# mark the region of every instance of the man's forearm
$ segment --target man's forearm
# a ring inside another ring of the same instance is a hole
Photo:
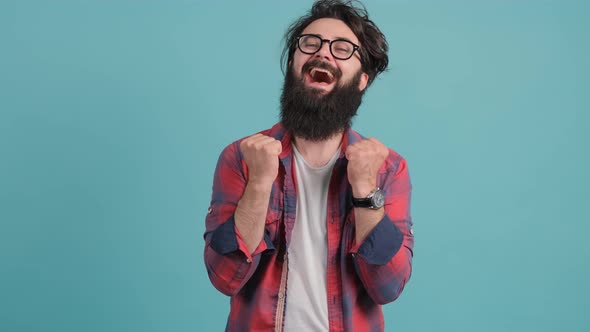
[[[243,195],[239,202],[234,214],[235,224],[237,229],[247,246],[250,253],[253,253],[263,238],[265,225],[265,221],[268,209],[272,186],[248,183],[246,187]]]
[[[382,219],[384,216],[384,207],[377,210],[373,210],[368,208],[354,208],[355,218],[355,224],[356,234],[355,238],[357,244],[362,243],[366,237]]]
[[[360,244],[366,237],[382,219],[384,217],[385,211],[383,207],[379,209],[375,210],[368,208],[357,208],[354,208],[355,220],[355,234],[356,243]],[[352,185],[353,195],[355,197],[366,197],[375,187],[376,180],[373,180],[373,182],[369,181],[369,185],[362,186]]]

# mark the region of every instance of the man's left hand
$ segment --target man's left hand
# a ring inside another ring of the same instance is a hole
[[[377,177],[379,170],[389,153],[389,149],[375,138],[364,139],[348,146],[346,150],[345,155],[348,160],[348,165],[347,169],[348,179],[352,187],[354,197],[360,198],[368,196],[377,186]]]

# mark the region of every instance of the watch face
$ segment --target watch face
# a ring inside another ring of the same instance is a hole
[[[384,196],[382,190],[377,190],[372,197],[372,202],[373,208],[378,209],[384,206]]]

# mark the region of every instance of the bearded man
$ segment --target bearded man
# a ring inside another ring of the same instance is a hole
[[[411,185],[405,159],[374,138],[365,138],[351,128],[351,121],[360,105],[364,91],[388,65],[386,39],[360,4],[331,0],[316,1],[309,13],[298,20],[286,32],[283,56],[286,74],[281,100],[281,121],[270,129],[236,141],[223,149],[215,172],[212,198],[206,221],[204,258],[210,280],[219,291],[231,297],[231,306],[226,331],[384,331],[384,320],[381,306],[397,299],[410,277],[414,242],[410,212]]]

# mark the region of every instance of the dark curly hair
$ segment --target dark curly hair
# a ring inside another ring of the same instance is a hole
[[[359,40],[362,70],[369,75],[368,84],[370,85],[378,74],[386,70],[388,63],[388,44],[385,37],[375,24],[374,22],[369,19],[366,8],[359,1],[347,0],[349,1],[335,0],[319,0],[314,3],[309,13],[299,19],[290,25],[284,36],[284,46],[281,57],[281,65],[284,70],[288,70],[289,64],[297,47],[296,43],[296,39],[303,31],[306,27],[314,21],[323,18],[332,18],[341,20],[349,27]]]

